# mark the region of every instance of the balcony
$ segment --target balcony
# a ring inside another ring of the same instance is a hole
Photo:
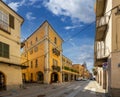
[[[95,65],[96,66],[102,67],[102,64],[105,62],[107,62],[108,56],[107,52],[109,52],[109,50],[107,49],[101,48],[103,49],[98,49],[95,53],[94,55]]]
[[[53,53],[57,56],[60,56],[60,51],[55,48],[52,49]]]
[[[108,24],[109,18],[109,16],[104,16],[102,17],[97,19],[96,26],[97,28]]]
[[[58,66],[53,65],[52,68],[53,72],[54,71],[60,72],[60,67]]]
[[[96,22],[96,41],[103,41],[105,39],[108,26],[109,16],[103,16],[105,17],[98,18]]]
[[[96,16],[99,17],[103,16],[105,8],[105,7],[107,0],[96,0],[96,10],[95,8],[96,12]]]

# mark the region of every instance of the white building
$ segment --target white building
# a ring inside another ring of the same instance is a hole
[[[120,0],[96,0],[96,28],[95,45],[94,53],[95,61],[95,65],[97,69],[97,80],[101,87],[107,90],[106,91],[106,92],[113,97],[120,97],[120,62],[120,5]]]

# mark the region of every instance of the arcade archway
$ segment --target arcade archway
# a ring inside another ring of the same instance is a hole
[[[37,71],[37,81],[41,83],[43,83],[44,77],[43,78],[43,74],[40,70],[38,73]]]
[[[54,83],[58,81],[58,74],[55,72],[54,71],[51,75],[51,82]]]

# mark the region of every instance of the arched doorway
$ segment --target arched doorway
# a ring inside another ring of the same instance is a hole
[[[68,78],[68,74],[65,74],[65,81],[66,81],[70,80]]]
[[[1,71],[0,74],[0,90],[5,90],[6,88],[5,80],[5,76]]]
[[[40,70],[38,73],[37,71],[37,80],[39,83],[43,83],[44,77],[43,78],[43,74]]]
[[[54,71],[51,75],[51,82],[54,83],[58,81],[58,74],[55,72]]]

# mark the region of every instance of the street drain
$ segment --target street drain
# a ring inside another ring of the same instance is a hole
[[[45,97],[45,95],[39,95],[36,97]]]

